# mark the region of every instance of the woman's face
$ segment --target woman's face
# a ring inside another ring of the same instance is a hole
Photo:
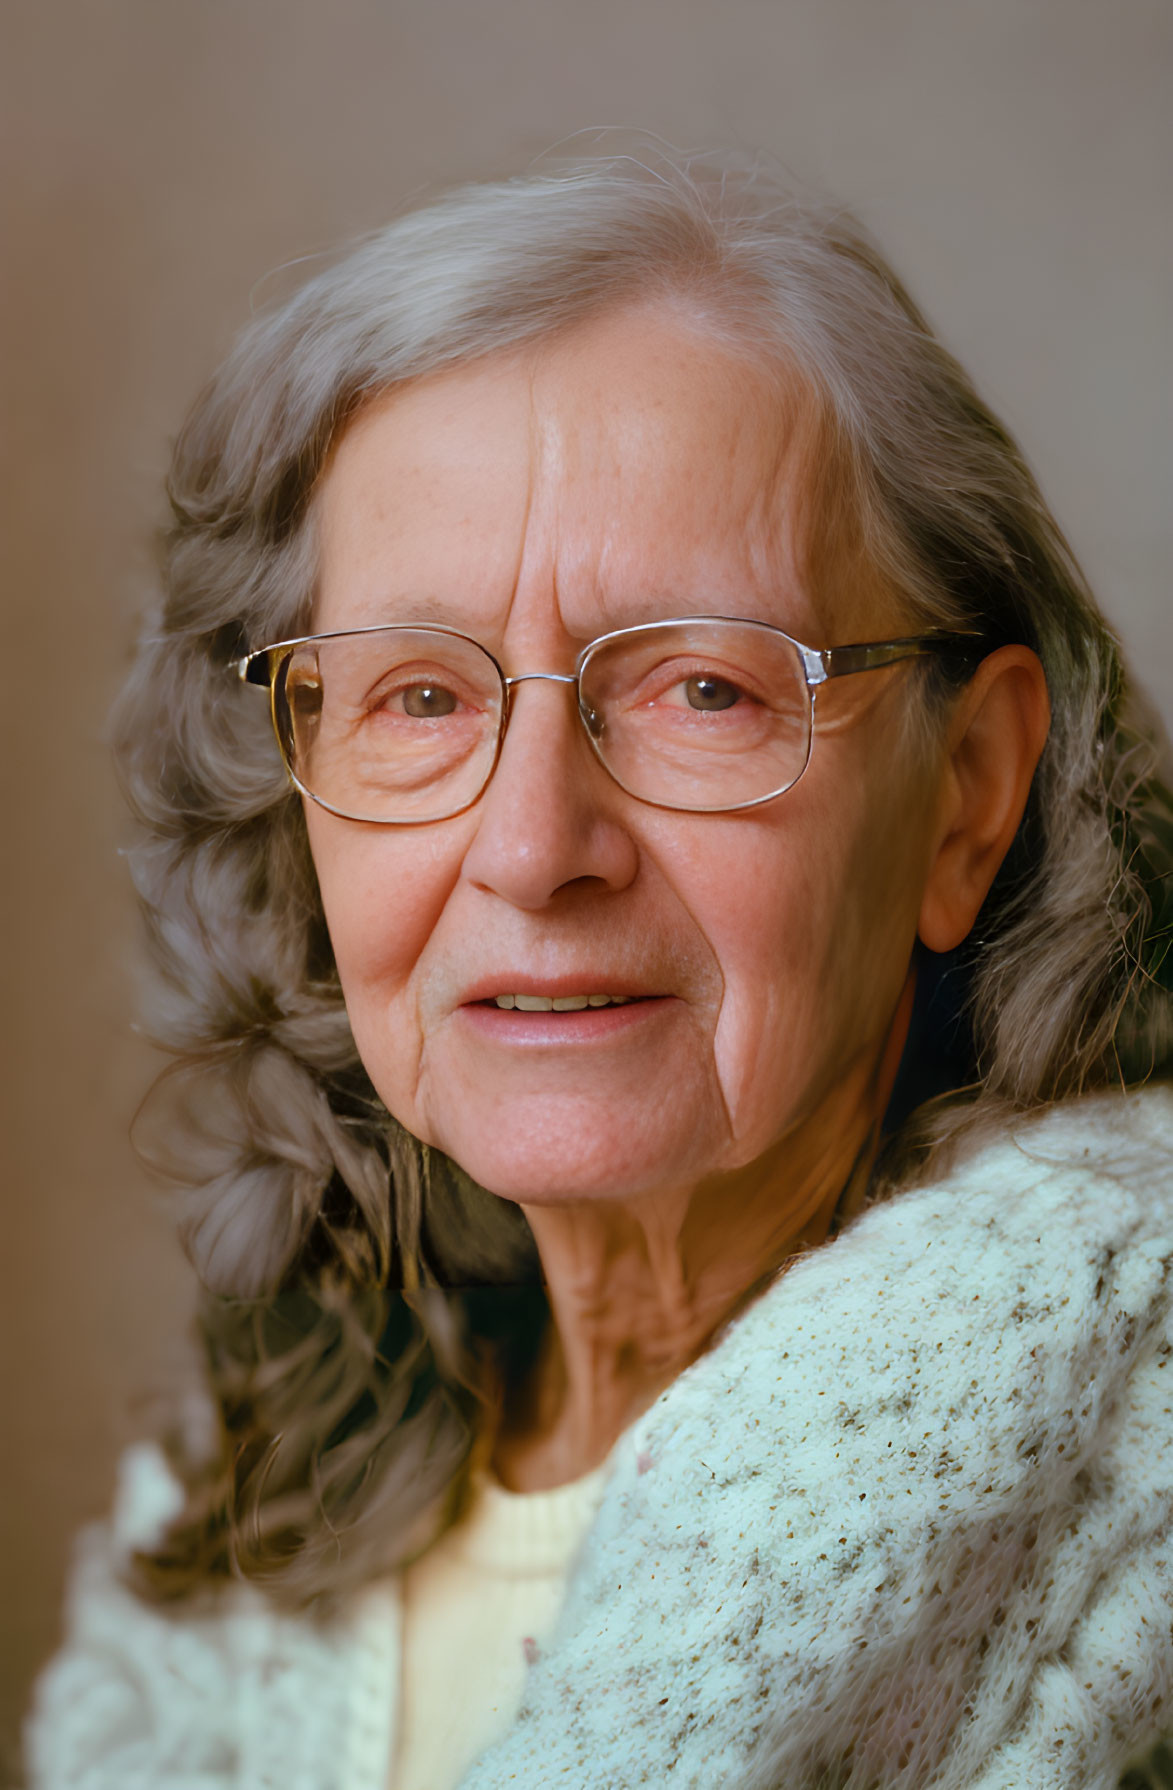
[[[474,807],[446,821],[396,828],[345,821],[307,802],[309,836],[355,1042],[386,1107],[413,1133],[449,1154],[486,1188],[525,1202],[599,1201],[683,1188],[757,1163],[868,1074],[882,1048],[907,973],[930,851],[932,782],[904,742],[910,668],[905,665],[836,682],[819,694],[813,756],[804,778],[783,798],[737,814],[695,814],[654,809],[624,793],[594,758],[565,684],[521,683],[494,779]],[[318,632],[406,621],[450,624],[488,647],[508,674],[571,671],[581,646],[606,631],[666,617],[710,613],[763,619],[816,646],[900,634],[900,615],[857,594],[821,610],[802,580],[795,534],[799,474],[779,420],[776,392],[748,365],[669,312],[647,308],[606,316],[542,347],[429,377],[367,409],[343,436],[319,491],[321,577],[314,626]],[[529,1013],[498,1009],[497,994],[643,996],[623,1006]]]

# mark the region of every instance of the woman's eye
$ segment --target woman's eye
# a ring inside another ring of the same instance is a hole
[[[397,694],[404,713],[413,718],[438,718],[451,715],[458,706],[456,695],[449,689],[439,684],[420,683],[408,686]]]
[[[634,700],[637,704],[646,703],[653,708],[715,714],[756,707],[756,699],[748,686],[749,680],[723,675],[715,670],[687,671],[686,666],[663,664],[645,676]]]
[[[689,678],[683,685],[686,701],[692,709],[709,712],[728,710],[736,705],[742,697],[742,692],[736,685],[725,679],[710,675],[700,675]]]

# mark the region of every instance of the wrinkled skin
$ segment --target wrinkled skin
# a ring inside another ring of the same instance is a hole
[[[832,683],[819,693],[813,756],[804,778],[782,798],[739,814],[690,814],[652,808],[621,791],[593,757],[563,685],[521,684],[494,780],[473,808],[448,820],[408,828],[365,826],[305,804],[310,840],[356,1045],[389,1111],[499,1196],[522,1203],[538,1240],[555,1319],[535,1384],[499,1439],[498,1470],[519,1488],[562,1482],[594,1464],[625,1425],[682,1369],[757,1280],[803,1241],[819,1241],[853,1165],[872,1148],[907,1026],[914,939],[944,950],[965,936],[1017,825],[1048,720],[1041,668],[1026,648],[1007,648],[989,658],[959,700],[937,747],[914,746],[907,712],[915,674],[907,663]],[[862,581],[833,593],[807,589],[799,523],[803,472],[775,385],[679,312],[638,307],[600,317],[553,342],[434,375],[372,404],[342,436],[316,497],[322,569],[313,626],[321,631],[403,620],[448,622],[489,647],[508,673],[571,670],[580,647],[604,631],[666,616],[711,613],[765,619],[812,645],[893,637],[909,630],[897,604]],[[554,992],[631,992],[660,997],[581,1024],[582,1015],[504,1015],[472,998],[551,985]]]

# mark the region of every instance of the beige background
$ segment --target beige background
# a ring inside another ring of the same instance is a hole
[[[1173,714],[1173,648],[1163,577],[1169,554],[1169,78],[1173,13],[1157,0],[341,0],[311,6],[258,0],[23,0],[0,13],[3,402],[3,696],[9,1045],[5,1068],[4,1384],[8,1402],[0,1611],[5,1734],[12,1735],[32,1669],[54,1643],[69,1533],[109,1499],[116,1449],[144,1423],[142,1399],[178,1358],[191,1289],[127,1143],[128,1120],[149,1073],[149,1054],[132,1032],[134,924],[118,847],[124,829],[102,733],[147,584],[167,438],[271,269],[381,221],[410,196],[457,177],[510,167],[580,128],[643,125],[687,145],[754,143],[854,206],[873,227],[938,325],[1021,436],[1152,693]]]

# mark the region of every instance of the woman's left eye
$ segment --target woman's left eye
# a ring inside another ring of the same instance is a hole
[[[724,713],[748,701],[747,691],[741,683],[712,671],[700,671],[684,676],[678,671],[674,677],[669,673],[656,680],[659,685],[659,695],[649,694],[644,699],[654,704],[701,713]]]
[[[727,679],[708,674],[700,674],[687,679],[679,688],[683,689],[685,701],[692,709],[707,712],[716,712],[731,709],[743,698],[743,692],[738,686]]]

